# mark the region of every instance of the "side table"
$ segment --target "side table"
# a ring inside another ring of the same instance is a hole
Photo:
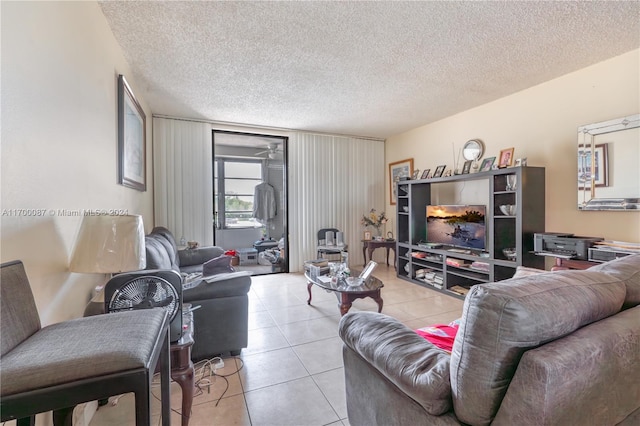
[[[368,261],[367,254],[370,261],[373,255],[374,250],[381,247],[386,249],[386,261],[387,267],[389,264],[389,252],[391,248],[394,253],[394,268],[396,268],[396,240],[385,240],[381,241],[371,240],[362,240],[363,246],[363,254],[365,267]]]
[[[171,378],[178,383],[182,391],[182,407],[181,426],[188,426],[190,417],[194,394],[195,384],[195,371],[193,363],[191,360],[191,350],[194,343],[193,332],[194,334],[193,314],[190,309],[190,305],[186,304],[183,307],[183,335],[178,341],[170,344]]]

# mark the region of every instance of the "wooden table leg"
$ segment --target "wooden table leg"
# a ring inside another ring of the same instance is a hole
[[[341,316],[344,316],[350,309],[352,305],[352,301],[353,301],[349,294],[345,293],[340,293],[341,295],[341,302],[339,306]]]
[[[363,249],[362,249],[364,261],[364,266],[366,266],[367,262],[367,257],[366,252],[368,244],[365,241],[363,244]]]
[[[375,294],[371,296],[377,304],[378,306],[378,313],[381,313],[383,306],[383,300],[381,297],[380,291],[378,290]]]
[[[309,282],[307,286],[309,297],[307,301],[307,304],[310,305],[311,303],[312,298],[312,294],[311,289],[313,285],[313,283]]]
[[[175,370],[171,372],[171,376],[174,381],[178,383],[182,391],[182,419],[181,426],[188,426],[190,417],[194,394],[195,385],[194,374],[194,367],[191,361],[188,368],[179,370]]]

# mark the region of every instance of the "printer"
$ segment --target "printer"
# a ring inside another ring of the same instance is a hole
[[[534,233],[534,251],[536,254],[545,255],[570,259],[587,260],[589,255],[589,248],[593,246],[595,242],[603,241],[603,238],[595,237],[587,237],[577,236],[567,233]]]

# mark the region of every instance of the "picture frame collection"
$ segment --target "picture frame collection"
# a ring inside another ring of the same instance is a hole
[[[473,172],[471,170],[474,166],[474,172],[482,172],[514,166],[519,167],[527,166],[527,157],[514,159],[514,147],[499,150],[499,156],[485,157],[479,165],[473,166],[474,160],[468,160],[464,162],[461,172],[456,171],[455,174],[469,174]],[[389,164],[390,172],[390,178],[395,178],[394,182],[399,180],[398,173],[407,176],[403,179],[420,180],[453,176],[452,170],[447,170],[447,164],[437,166],[432,174],[430,167],[421,171],[413,168],[413,159],[409,159]],[[395,194],[391,193],[392,199],[390,204],[395,204]],[[600,157],[606,157],[606,154]],[[396,169],[399,167],[403,169]]]

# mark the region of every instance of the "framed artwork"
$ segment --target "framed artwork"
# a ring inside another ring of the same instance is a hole
[[[364,233],[364,237],[363,239],[367,241],[368,241],[372,239],[372,235],[371,231],[365,231]]]
[[[591,188],[592,177],[595,187],[605,187],[609,186],[608,175],[608,143],[596,144],[593,150],[583,145],[578,145],[578,189],[582,190]],[[595,167],[592,172],[592,165]],[[592,151],[594,157],[592,160]]]
[[[415,169],[413,172],[411,179],[414,180],[418,179],[419,173],[420,172],[419,169]]]
[[[471,166],[473,162],[473,160],[467,160],[466,162],[465,160],[464,166],[463,164],[462,174],[469,174],[470,172]]]
[[[146,191],[146,117],[143,110],[136,99],[124,76],[119,74],[118,81],[118,175],[120,184],[141,191]]]
[[[402,178],[410,178],[413,174],[413,158],[409,159],[394,162],[389,164],[389,171],[390,193],[390,204],[395,206],[397,198],[397,187],[395,183]]]
[[[485,158],[482,162],[479,171],[483,172],[484,171],[489,171],[491,170],[493,165],[496,158],[497,157],[488,157],[490,158]]]
[[[429,178],[430,169],[426,169],[422,172],[421,179],[425,179]]]
[[[446,167],[446,165],[439,165],[434,172],[433,177],[435,178],[442,177],[444,171]]]
[[[516,159],[515,164],[516,168],[517,167],[527,166],[527,157],[523,157],[525,158],[520,158]]]
[[[514,148],[509,148],[500,151],[498,166],[499,168],[503,168],[511,166],[513,163],[513,158]]]

